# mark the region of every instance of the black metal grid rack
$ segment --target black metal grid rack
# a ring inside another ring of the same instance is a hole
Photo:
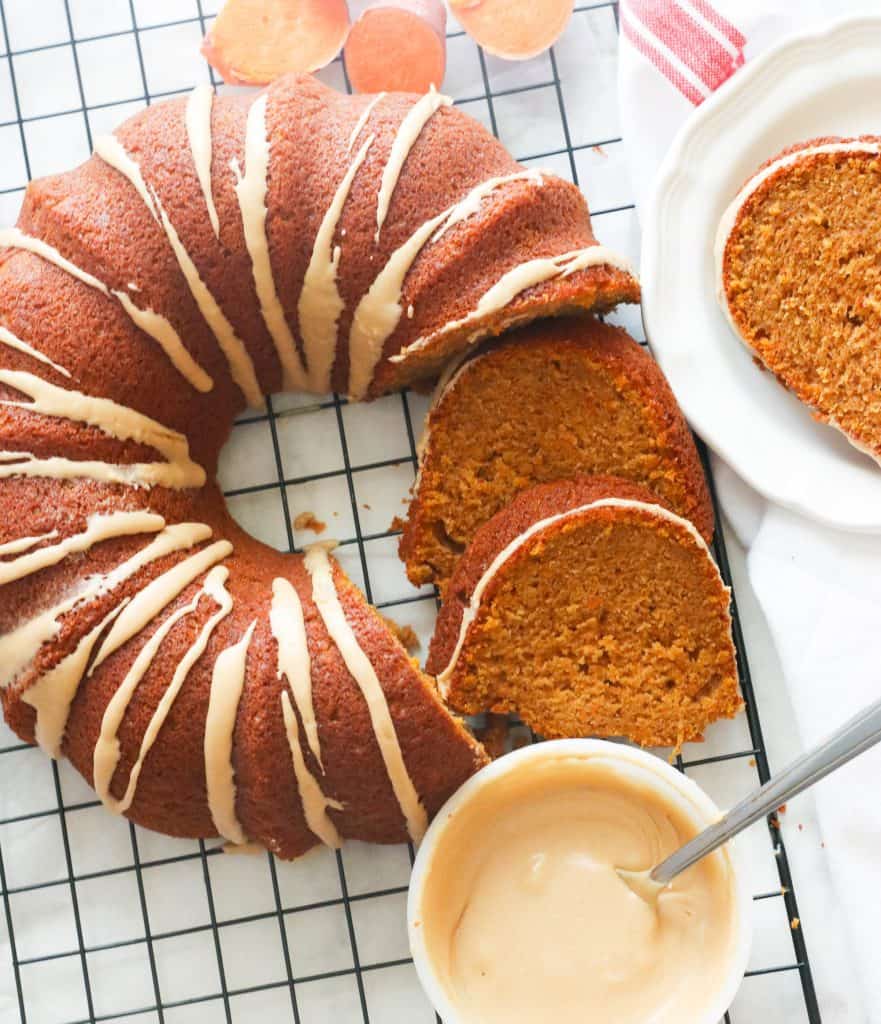
[[[258,867],[196,842],[155,846],[148,832],[104,816],[97,801],[72,783],[64,765],[52,764],[36,804],[10,807],[4,792],[38,764],[7,730],[0,741],[0,1020],[29,1022],[156,1021],[248,1020],[256,1016],[305,1024],[330,1018],[389,1024],[435,1019],[419,996],[405,947],[386,943],[384,923],[400,915],[412,849],[388,871],[388,853],[326,853],[317,888],[300,884],[295,867],[260,857],[261,896],[255,896]],[[11,6],[20,14],[22,3],[0,0],[0,96],[7,72],[12,116],[0,123],[0,194],[6,221],[32,172],[33,125],[44,121],[59,125],[81,117],[90,151],[94,117],[184,91],[151,88],[145,51],[150,35],[190,25],[193,39],[203,34],[212,15],[208,0],[164,0],[151,9],[143,0],[120,0],[114,5],[85,0],[38,0],[32,15],[58,19],[58,41],[17,48]],[[371,429],[385,431],[394,420],[401,445],[387,457],[364,457],[346,401],[338,396],[304,405],[276,399],[262,415],[240,419],[235,435],[248,430],[268,449],[272,479],[237,483],[233,469],[225,475],[230,506],[251,502],[251,516],[261,517],[267,499],[278,504],[273,542],[294,551],[293,505],[299,490],[332,484],[352,523],[339,548],[344,562],[380,609],[422,615],[427,631],[436,601],[432,592],[391,593],[383,583],[385,542],[393,544],[394,532],[373,528],[362,482],[387,471],[412,481],[423,398],[406,393],[383,400],[383,417]],[[499,134],[499,107],[513,97],[542,92],[559,124],[559,144],[514,155],[526,163],[553,161],[578,184],[580,154],[618,145],[621,137],[574,139],[567,104],[567,83],[554,49],[520,83],[496,82],[491,60],[473,46],[479,68],[477,92],[456,97],[456,102],[473,109]],[[752,964],[743,987],[798,979],[797,1020],[821,1021],[802,928],[789,926],[799,915],[782,838],[774,818],[768,821],[767,857],[774,882],[753,900],[772,908],[786,928],[788,949],[777,961]],[[761,782],[769,773],[761,725],[735,602],[734,623],[749,740],[701,757],[679,756],[681,771],[738,763],[752,767]],[[33,112],[23,109],[20,76],[34,54],[71,61],[78,102]],[[100,59],[100,44],[121,38],[131,43],[140,87],[132,94],[99,101],[89,96],[89,61]],[[284,448],[291,419],[335,433],[339,447],[330,467],[302,466]],[[23,874],[10,862],[20,835],[51,826],[57,832],[58,862],[48,876]],[[133,910],[138,926],[126,937],[96,937],[88,919],[98,892],[125,883],[116,910]],[[162,884],[184,872],[186,898],[200,901],[201,918],[168,924],[168,905],[161,900]],[[577,3],[574,21],[613,36],[618,26],[616,3]],[[77,24],[88,7],[114,7],[115,31],[78,33]],[[239,976],[243,946],[229,948],[233,932],[250,936],[255,927],[258,966],[243,984]],[[83,860],[82,842],[100,845],[109,820],[114,820],[114,861],[95,865]],[[143,994],[121,999],[130,951],[138,953],[144,970]],[[13,131],[21,145],[22,179],[9,185],[1,165],[14,159],[1,133]],[[334,921],[322,942],[341,949],[338,965],[315,962],[316,936],[331,916]],[[612,216],[632,214],[632,203],[617,203],[592,211],[601,238]],[[732,582],[721,527],[717,522],[715,553],[726,583]],[[60,1011],[45,994],[67,984],[73,994]],[[189,993],[181,975],[200,976],[210,976],[203,992]],[[757,1018],[735,1005],[724,1020],[735,1023]],[[123,980],[115,995],[106,994],[106,975],[118,972]],[[89,832],[80,823],[94,810],[103,816]],[[348,86],[339,60],[327,75]],[[57,932],[58,948],[34,939]],[[231,902],[226,876],[242,891]],[[155,10],[189,15],[155,20]],[[367,920],[379,920],[367,942],[364,931]],[[455,30],[449,41],[474,46]],[[765,988],[766,1000],[778,999],[775,988]],[[11,963],[3,963],[4,933]],[[186,943],[200,941],[198,954]],[[323,999],[311,998],[321,986]]]

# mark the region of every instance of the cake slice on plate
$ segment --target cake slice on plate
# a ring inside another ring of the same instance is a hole
[[[856,138],[819,138],[791,147],[762,166],[747,182],[724,213],[718,229],[715,250],[719,300],[736,334],[780,382],[813,410],[815,418],[840,429],[852,444],[878,461],[881,457],[881,173],[881,137],[863,136]]]

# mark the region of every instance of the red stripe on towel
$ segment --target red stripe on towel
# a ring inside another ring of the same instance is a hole
[[[727,37],[734,47],[741,51],[746,43],[746,38],[739,29],[725,18],[706,0],[691,0],[692,6],[711,24]]]
[[[628,10],[648,31],[674,54],[709,90],[713,91],[729,78],[743,61],[742,54],[736,57],[713,35],[675,3],[670,0],[628,0]]]
[[[630,25],[626,17],[621,21],[621,31],[631,44],[644,56],[694,105],[699,105],[705,98],[697,88],[675,68],[661,52],[652,46],[634,29]]]

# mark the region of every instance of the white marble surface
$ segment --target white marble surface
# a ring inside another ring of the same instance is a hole
[[[430,1024],[433,1018],[406,957],[403,907],[409,864],[407,849],[379,849],[352,843],[338,859],[325,850],[292,865],[257,858],[204,856],[198,845],[149,834],[107,814],[68,764],[53,766],[0,727],[0,843],[9,898],[0,907],[0,1022],[20,1017],[7,921],[13,922],[23,998],[31,1024],[131,1013],[162,1000],[166,1022],[292,1020],[294,1004],[287,983],[289,962],[299,1021],[344,1024],[370,1019],[381,1024]],[[144,105],[145,95],[185,89],[207,75],[197,50],[202,31],[197,0],[137,0],[132,4],[141,32],[134,36],[129,0],[68,0],[74,37],[82,41],[73,50],[64,0],[4,0],[8,45],[0,32],[0,191],[0,222],[14,221],[29,166],[34,175],[59,171],[89,154],[89,132],[105,131]],[[309,510],[328,522],[330,533],[350,542],[339,549],[344,566],[377,602],[407,601],[389,612],[414,626],[425,644],[434,622],[434,597],[409,586],[395,554],[395,539],[383,536],[413,480],[406,415],[418,432],[426,400],[393,396],[367,407],[315,408],[312,399],[280,398],[274,408],[283,414],[272,427],[266,420],[238,426],[221,462],[226,488],[252,488],[229,499],[232,513],[259,538],[287,549],[287,515]],[[488,58],[484,70],[494,97],[488,100],[477,48],[451,24],[446,88],[526,162],[578,179],[590,202],[599,239],[639,261],[639,230],[625,168],[615,92],[617,48],[613,8],[602,3],[580,8],[554,52],[559,88],[549,54],[517,66]],[[786,820],[806,936],[827,998],[835,976],[846,976],[834,940],[826,943],[829,896],[809,797],[791,808]],[[773,657],[735,556],[734,562],[772,764],[781,764],[797,747],[789,714],[775,690]],[[731,1012],[734,1024],[774,1018],[783,1024],[807,1021],[795,971],[748,978]],[[793,964],[791,934],[782,899],[756,901],[753,969]],[[737,799],[757,783],[755,768],[746,757],[694,768],[691,773],[723,804]],[[780,888],[767,830],[759,825],[746,837],[756,894]],[[750,741],[744,719],[716,726],[704,745],[689,745],[686,760],[749,749]],[[625,310],[614,318],[642,337],[638,310]],[[331,84],[343,85],[338,63],[321,75]],[[155,1008],[124,1019],[158,1021]],[[374,539],[352,544],[357,528]],[[275,444],[285,484],[279,486]],[[347,917],[343,894],[354,897]],[[216,3],[201,3],[208,18]],[[356,976],[355,961],[369,969]],[[18,88],[18,111],[10,71]]]

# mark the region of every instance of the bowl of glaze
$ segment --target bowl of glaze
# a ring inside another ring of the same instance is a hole
[[[594,860],[597,844],[622,868],[642,870],[721,816],[718,807],[698,785],[652,753],[603,740],[573,739],[539,743],[502,757],[476,774],[441,809],[427,832],[416,857],[408,895],[408,932],[413,959],[422,987],[445,1024],[520,1024],[549,1018],[562,1023],[597,1018],[613,1024],[717,1024],[734,999],[744,974],[750,952],[752,903],[735,843],[730,842],[673,881],[674,893],[662,896],[657,909],[639,903],[636,894],[616,888],[614,866]]]

